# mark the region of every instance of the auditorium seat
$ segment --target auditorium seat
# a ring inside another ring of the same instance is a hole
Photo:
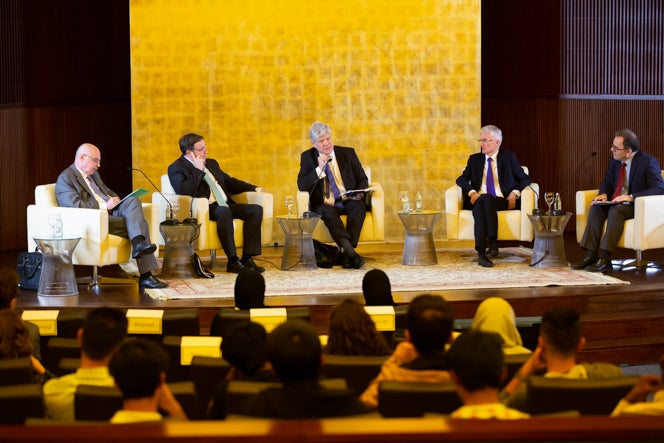
[[[615,377],[602,379],[581,379],[551,378],[540,376],[530,376],[528,380],[528,386],[526,404],[527,411],[532,415],[553,413],[563,411],[577,410],[581,415],[609,415],[617,404],[631,389],[637,382],[640,377],[634,376]]]
[[[321,370],[322,375],[328,379],[341,378],[345,379],[348,386],[351,389],[358,395],[362,394],[372,380],[377,376],[380,371],[382,363],[387,359],[387,356],[358,356],[330,355],[326,354],[323,359],[323,363]]]
[[[162,318],[161,334],[152,334],[134,333],[128,334],[131,336],[156,340],[161,341],[164,336],[196,336],[200,335],[200,312],[198,308],[186,308],[182,309],[170,309],[164,310]]]
[[[42,362],[45,367],[58,375],[63,375],[58,372],[59,363],[62,358],[80,358],[81,350],[80,344],[76,338],[65,338],[57,336],[59,337],[53,337],[47,342],[46,347],[41,349],[42,355]]]
[[[198,356],[194,356],[189,369],[190,378],[194,382],[198,404],[198,410],[203,417],[207,410],[209,403],[213,396],[215,386],[225,380],[231,366],[226,361],[221,358]]]
[[[223,337],[225,333],[232,325],[248,321],[250,321],[250,310],[240,310],[232,308],[221,308],[213,317],[210,328],[210,335]],[[299,319],[309,322],[311,321],[311,312],[309,307],[288,307],[286,310],[288,320]]]
[[[7,386],[25,384],[29,384],[35,382],[33,369],[30,357],[22,357],[20,358],[14,358],[0,359],[0,386]]]
[[[175,336],[167,335],[162,338],[161,344],[169,357],[169,366],[166,372],[167,381],[170,383],[190,380],[190,373],[189,371],[190,367],[181,365],[181,346],[182,336]]]
[[[388,380],[379,382],[378,395],[378,412],[384,417],[421,417],[426,413],[449,414],[463,404],[457,394],[453,382],[441,383],[407,382]]]
[[[40,383],[28,383],[9,386],[4,386],[0,388],[0,424],[24,424],[27,418],[43,418],[45,415],[45,410],[42,387]]]

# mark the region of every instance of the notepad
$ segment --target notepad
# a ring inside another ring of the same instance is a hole
[[[141,197],[148,194],[148,190],[142,188],[138,188],[120,200],[119,204],[126,200],[127,198],[132,197],[140,198]]]

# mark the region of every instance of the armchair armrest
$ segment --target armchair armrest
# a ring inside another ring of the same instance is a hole
[[[239,203],[252,204],[260,205],[263,209],[263,219],[261,227],[262,244],[267,245],[272,245],[272,240],[274,212],[273,194],[265,192],[245,192],[243,193],[232,195],[233,200]]]
[[[634,222],[634,235],[632,248],[639,251],[664,247],[664,195],[655,195],[651,196],[637,197],[634,202],[635,206]]]
[[[576,204],[575,206],[576,212],[575,216],[576,220],[576,230],[577,242],[580,243],[587,224],[588,214],[592,200],[598,195],[599,189],[594,189],[590,190],[581,190],[576,192]]]
[[[462,207],[462,191],[460,187],[456,185],[453,185],[445,191],[445,206],[447,238],[451,240],[459,240],[459,213]]]

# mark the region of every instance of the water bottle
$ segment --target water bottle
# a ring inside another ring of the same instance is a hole
[[[415,203],[416,208],[416,212],[421,212],[422,210],[422,196],[419,190],[416,193],[416,205]]]
[[[560,212],[561,212],[562,209],[561,204],[561,200],[560,195],[559,193],[555,193],[554,206],[554,210]]]

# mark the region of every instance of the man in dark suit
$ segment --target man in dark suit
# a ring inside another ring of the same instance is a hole
[[[472,210],[474,219],[475,248],[478,252],[478,261],[481,267],[493,267],[493,262],[488,258],[498,256],[497,236],[498,228],[497,211],[514,209],[520,206],[519,198],[523,189],[531,184],[531,179],[523,170],[515,154],[510,151],[501,151],[502,131],[495,126],[490,125],[482,127],[480,140],[481,152],[471,155],[461,176],[457,178],[456,183],[462,190],[464,197],[463,208]],[[489,248],[486,252],[487,237],[489,241]]]
[[[100,150],[92,144],[84,143],[76,151],[74,163],[60,174],[56,183],[56,197],[59,205],[65,207],[100,209],[108,209],[109,217],[109,233],[131,239],[132,243],[132,258],[136,259],[140,275],[139,282],[139,288],[164,288],[168,286],[165,282],[158,279],[151,272],[158,267],[154,254],[157,245],[150,243],[149,227],[144,217],[140,200],[131,196],[120,203],[118,195],[105,185],[98,172],[101,160]]]
[[[624,129],[615,133],[611,151],[613,156],[606,175],[599,188],[599,195],[593,199],[593,204],[590,209],[586,228],[580,244],[586,251],[585,257],[580,261],[571,265],[572,269],[585,269],[592,272],[604,272],[612,270],[611,257],[623,233],[625,220],[634,218],[634,199],[643,196],[664,194],[664,182],[661,176],[661,170],[658,160],[650,155],[640,151],[640,143],[635,133],[628,129]],[[605,221],[607,222],[605,232],[603,232]],[[615,204],[595,204],[609,202]]]
[[[332,141],[331,130],[328,125],[316,121],[311,127],[309,133],[313,147],[302,153],[297,181],[299,190],[309,192],[309,209],[319,214],[330,232],[331,236],[343,252],[342,267],[360,269],[364,264],[364,260],[355,252],[366,215],[366,207],[364,201],[364,193],[356,193],[351,196],[341,194],[347,191],[368,188],[368,179],[354,149],[349,147],[335,146]],[[344,227],[340,214],[347,214],[347,226]]]
[[[262,273],[265,269],[254,262],[253,257],[261,254],[261,226],[263,215],[263,207],[255,204],[240,204],[233,201],[230,195],[251,191],[262,192],[262,188],[235,178],[222,171],[217,160],[207,158],[208,151],[203,136],[189,132],[180,138],[179,143],[182,155],[168,167],[169,180],[176,193],[196,197],[208,198],[210,202],[210,219],[217,222],[217,233],[225,253],[228,258],[227,272],[238,273],[245,269],[253,269]],[[233,218],[244,220],[243,230],[244,242],[242,260],[238,258],[234,237]]]

